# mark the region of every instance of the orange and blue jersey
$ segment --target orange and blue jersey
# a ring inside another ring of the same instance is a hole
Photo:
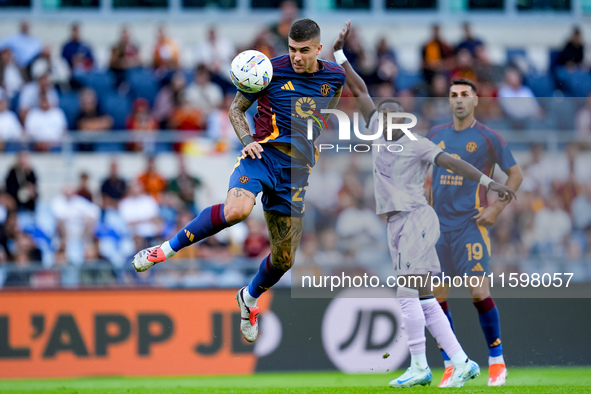
[[[503,137],[480,122],[475,120],[470,126],[463,130],[455,130],[452,122],[432,128],[427,135],[429,139],[449,154],[456,158],[460,158],[474,166],[486,175],[492,177],[496,163],[504,171],[516,164],[514,158]],[[432,182],[432,200],[433,206],[439,217],[442,231],[450,231],[466,227],[473,219],[471,218],[488,205],[486,188],[478,183],[464,178],[442,167],[434,166]]]
[[[313,73],[295,73],[288,54],[271,59],[273,70],[273,77],[269,86],[259,93],[242,93],[242,95],[253,102],[258,100],[257,113],[254,117],[255,129],[254,139],[260,143],[274,142],[291,144],[291,149],[297,151],[298,156],[304,158],[312,167],[316,162],[314,141],[318,138],[324,125],[322,121],[313,121],[313,139],[309,140],[307,134],[307,120],[311,117],[320,120],[320,110],[328,107],[330,101],[336,93],[344,86],[346,77],[344,69],[334,62],[319,60],[320,69]]]

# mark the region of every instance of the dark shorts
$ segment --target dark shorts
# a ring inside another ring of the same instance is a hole
[[[292,158],[269,145],[263,145],[262,159],[253,159],[249,157],[239,157],[230,178],[228,190],[237,187],[247,190],[256,195],[263,193],[262,199],[263,209],[267,211],[273,210],[288,216],[303,217],[305,208],[304,201],[305,195],[308,185],[308,179],[310,172],[310,167],[302,161]]]
[[[436,245],[437,252],[441,266],[441,270],[446,276],[481,275],[490,273],[490,239],[488,229],[483,226],[478,226],[475,221],[471,221],[470,223],[461,229],[449,231],[442,231],[439,240]]]

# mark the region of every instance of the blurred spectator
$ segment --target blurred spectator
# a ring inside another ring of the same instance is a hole
[[[268,254],[270,250],[270,244],[267,229],[264,221],[250,216],[246,221],[246,224],[248,228],[248,234],[244,242],[242,254],[246,257],[251,258],[258,258]]]
[[[153,54],[153,67],[160,73],[164,73],[171,70],[175,70],[179,68],[179,48],[175,41],[171,38],[167,37],[163,26],[158,26],[157,39]]]
[[[278,55],[278,54],[275,50],[275,44],[273,36],[267,28],[263,28],[255,37],[252,44],[249,46],[253,49],[263,53],[270,59]]]
[[[9,103],[5,91],[0,88],[0,152],[4,150],[5,141],[15,141],[22,138],[22,127],[15,113],[9,110]]]
[[[64,113],[62,109],[58,107],[52,106],[46,96],[42,95],[40,99],[39,107],[31,109],[28,114],[25,121],[25,132],[35,143],[35,149],[39,151],[47,151],[60,146],[62,140],[62,136],[67,132],[67,121]]]
[[[160,224],[159,209],[158,204],[155,198],[145,192],[142,182],[136,182],[129,187],[128,194],[119,204],[119,211],[123,219],[126,223],[135,242],[136,250],[146,247],[156,242],[160,232]]]
[[[456,48],[456,52],[460,53],[459,52],[464,49],[469,51],[470,55],[475,58],[479,49],[484,49],[484,44],[481,40],[473,36],[470,24],[466,22],[463,25],[463,31],[464,35],[462,39]]]
[[[570,176],[573,176],[573,181],[577,184],[582,184],[591,180],[591,168],[588,164],[588,162],[583,155],[581,155],[579,144],[574,142],[567,145],[565,151],[566,155],[561,155],[558,159],[553,161],[552,165],[554,178],[553,179],[561,183],[567,181]]]
[[[82,172],[79,177],[79,184],[76,191],[75,190],[75,194],[82,197],[86,199],[90,202],[93,202],[93,198],[92,193],[89,186],[89,174],[86,172]]]
[[[196,131],[204,129],[205,121],[202,111],[192,105],[190,101],[186,97],[185,91],[181,93],[178,97],[177,95],[178,102],[175,107],[169,120],[168,125],[168,129],[179,130]]]
[[[465,78],[475,82],[477,82],[477,75],[475,71],[474,64],[474,59],[472,53],[467,49],[459,49],[456,55],[456,63],[451,73],[451,79],[452,81],[456,79]]]
[[[94,66],[94,56],[91,47],[86,43],[81,41],[80,34],[80,26],[78,23],[74,23],[71,27],[71,33],[68,41],[64,45],[62,49],[61,55],[66,61],[70,67],[72,76],[90,71]]]
[[[366,53],[364,46],[361,42],[358,32],[358,28],[352,27],[350,31],[349,36],[347,40],[343,49],[346,56],[349,61],[354,68],[360,72],[360,75],[365,76],[371,73],[374,70],[370,70],[369,59]]]
[[[350,192],[344,191],[341,195],[340,199],[343,210],[339,215],[336,222],[335,229],[338,236],[340,245],[339,249],[347,255],[355,257],[357,262],[364,264],[371,264],[376,254],[380,254],[384,249],[381,244],[385,238],[384,230],[384,226],[374,211],[364,206],[362,199],[356,199]]]
[[[136,98],[133,103],[131,113],[126,120],[126,129],[134,131],[139,137],[140,133],[144,135],[153,135],[159,128],[159,124],[155,117],[151,115],[149,108],[149,102],[143,98]],[[127,150],[136,151],[144,150],[144,144],[138,140],[127,144]]]
[[[31,212],[35,212],[36,202],[38,197],[37,188],[37,178],[35,173],[30,164],[29,155],[27,151],[22,151],[17,154],[15,164],[8,173],[6,180],[6,192],[15,200],[19,211]]]
[[[113,123],[113,118],[109,115],[100,110],[95,91],[90,88],[85,88],[81,90],[79,95],[80,109],[76,122],[77,129],[81,131],[108,131],[112,129]]]
[[[448,97],[449,85],[448,80],[444,74],[439,73],[434,75],[430,89],[430,93],[423,108],[423,112],[425,116],[430,122],[431,126],[450,120],[451,115]]]
[[[18,93],[25,83],[26,78],[26,74],[23,68],[19,67],[14,60],[10,48],[5,48],[0,51],[0,88],[3,88],[9,100],[13,98]]]
[[[280,6],[281,14],[279,22],[270,26],[269,31],[273,40],[274,50],[278,55],[288,54],[288,36],[292,23],[298,18],[298,10],[296,2],[287,0],[289,1],[283,1]]]
[[[102,183],[101,188],[101,192],[103,203],[103,208],[111,207],[112,208],[116,208],[119,202],[125,195],[127,186],[125,180],[119,176],[118,169],[118,164],[116,159],[112,159],[110,163],[109,175]]]
[[[319,187],[310,187],[306,194],[306,201],[312,208],[313,231],[321,231],[322,229],[334,227],[334,225],[339,207],[338,204],[338,195],[343,185],[343,177],[337,172],[328,167],[329,162],[329,158],[321,158],[310,176],[310,183]]]
[[[370,75],[368,75],[368,81],[370,86],[370,90],[375,90],[375,86],[385,83],[394,86],[394,82],[398,72],[398,68],[395,55],[393,51],[390,47],[385,37],[381,37],[376,46],[376,57],[377,63],[374,72]],[[391,95],[386,97],[392,97]]]
[[[522,129],[526,128],[527,120],[541,115],[541,109],[531,89],[523,84],[522,76],[519,70],[513,67],[508,67],[505,72],[505,84],[498,90],[499,104],[511,122],[511,126],[515,129]]]
[[[18,232],[15,238],[14,249],[13,253],[14,257],[14,263],[9,267],[11,268],[7,274],[4,286],[9,287],[15,287],[28,286],[31,284],[31,280],[35,266],[32,262],[39,262],[41,259],[41,254],[39,250],[35,245],[33,241],[29,235],[22,232]]]
[[[241,150],[242,146],[239,140],[236,136],[235,132],[228,115],[235,96],[235,94],[228,93],[224,95],[223,103],[220,108],[209,113],[207,117],[207,137],[208,137],[217,142],[216,149],[217,152],[224,152],[230,149]],[[252,120],[250,117],[246,120],[250,123]]]
[[[565,66],[570,68],[579,67],[583,65],[584,57],[584,44],[582,38],[581,30],[576,26],[573,31],[569,40],[561,51],[558,55],[557,61],[557,65],[561,66]]]
[[[210,71],[208,69],[203,63],[197,66],[195,73],[195,81],[189,85],[186,90],[186,98],[191,106],[205,114],[209,114],[214,110],[219,108],[223,100],[223,92],[219,85],[212,83]]]
[[[33,61],[42,50],[43,46],[41,41],[31,36],[30,35],[30,26],[28,21],[22,21],[19,26],[19,33],[6,37],[0,41],[0,49],[6,48],[10,48],[15,58],[16,62],[20,67],[25,68]]]
[[[529,181],[533,183],[533,189],[542,194],[542,196],[547,196],[550,192],[551,183],[554,176],[555,169],[553,161],[545,157],[544,145],[541,143],[535,143],[530,145],[531,160],[529,164],[525,166],[525,176]]]
[[[41,97],[45,97],[48,101],[51,107],[55,107],[59,105],[59,98],[56,90],[50,80],[49,74],[46,72],[34,76],[34,81],[27,83],[23,88],[19,97],[19,106],[18,104],[19,116],[23,122],[26,118],[29,110],[36,107],[39,107]]]
[[[345,258],[342,253],[338,249],[339,239],[337,233],[334,228],[327,228],[321,232],[319,236],[319,249],[315,257],[319,264],[323,267],[337,267],[343,264]]]
[[[434,74],[438,72],[445,72],[449,70],[453,63],[454,49],[440,37],[440,25],[432,25],[432,36],[429,42],[424,45],[422,49],[422,62],[423,75],[426,81],[430,86]]]
[[[195,194],[202,184],[200,179],[191,175],[187,172],[186,163],[182,154],[177,155],[178,163],[178,175],[169,182],[168,186],[168,190],[175,194],[184,204],[186,209],[196,214],[197,209],[195,202]]]
[[[149,156],[146,162],[146,168],[144,172],[138,178],[138,182],[142,187],[144,192],[156,199],[156,201],[159,201],[161,196],[159,195],[166,189],[166,181],[158,172],[156,168],[155,157]]]
[[[589,94],[586,101],[586,105],[577,112],[576,117],[576,128],[579,140],[587,144],[591,143],[591,94]]]
[[[196,64],[205,64],[211,72],[227,79],[229,76],[230,65],[235,53],[234,45],[231,40],[219,36],[215,27],[216,26],[211,25],[208,31],[208,37],[206,41],[198,45],[196,49]]]
[[[159,123],[162,129],[166,129],[168,126],[169,120],[172,115],[174,109],[181,100],[181,95],[183,94],[186,87],[186,79],[184,73],[179,71],[174,73],[170,78],[166,79],[164,84],[156,96],[152,112],[154,116]]]
[[[572,223],[568,214],[562,207],[560,198],[556,194],[551,194],[547,200],[546,206],[537,212],[534,221],[534,246],[533,253],[543,255],[556,257],[564,255],[572,227]]]
[[[573,227],[577,230],[583,231],[587,231],[591,230],[591,182],[588,182],[581,187],[581,193],[573,200],[571,214],[573,222]]]
[[[141,61],[139,55],[139,50],[137,46],[132,43],[128,29],[125,26],[121,31],[119,41],[111,48],[111,56],[109,66],[111,70],[115,74],[117,86],[120,86],[125,79],[126,70],[141,66]]]
[[[66,185],[63,190],[63,193],[57,196],[52,200],[51,209],[57,221],[57,231],[59,242],[59,249],[65,249],[68,262],[78,266],[82,265],[84,261],[84,252],[88,244],[93,242],[95,224],[100,218],[100,208],[85,198],[75,194],[74,189],[71,185]]]
[[[44,46],[38,56],[32,61],[27,69],[28,74],[30,80],[36,79],[40,75],[44,74],[48,74],[50,79],[54,84],[58,84],[65,81],[62,77],[53,66],[53,63],[51,53],[51,48],[48,46]]]

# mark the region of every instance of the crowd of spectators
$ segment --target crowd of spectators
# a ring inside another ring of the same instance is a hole
[[[118,40],[112,46],[108,65],[105,70],[96,64],[92,46],[83,40],[83,25],[72,24],[70,38],[62,45],[61,56],[68,68],[67,73],[59,72],[49,47],[40,38],[32,36],[28,21],[23,21],[17,34],[0,38],[0,142],[29,140],[37,151],[57,150],[64,133],[84,132],[94,135],[103,131],[120,130],[152,135],[161,130],[191,131],[198,135],[220,142],[216,148],[235,147],[235,140],[220,117],[227,112],[235,91],[227,71],[234,55],[240,50],[254,48],[271,57],[287,53],[287,36],[291,23],[299,16],[295,2],[285,1],[278,22],[262,29],[253,42],[241,48],[234,45],[231,37],[221,37],[214,25],[209,28],[203,42],[195,48],[181,47],[162,25],[158,27],[150,64],[142,63],[139,49],[129,28],[123,26]],[[584,61],[584,45],[580,28],[575,28],[562,50],[548,49],[552,59],[548,70],[534,70],[522,53],[508,55],[506,64],[493,64],[488,57],[486,39],[475,36],[470,25],[465,23],[462,40],[454,44],[447,42],[442,28],[437,25],[432,26],[432,36],[419,50],[422,60],[421,70],[405,70],[399,66],[396,54],[386,36],[379,38],[374,46],[363,43],[360,31],[354,28],[344,49],[348,58],[368,84],[371,94],[377,97],[446,97],[446,85],[454,78],[469,78],[476,81],[480,96],[493,98],[499,110],[487,115],[504,121],[498,123],[499,128],[514,129],[537,129],[541,123],[534,121],[549,109],[540,98],[558,95],[584,97],[591,93],[591,76]],[[587,123],[566,122],[560,129],[572,130],[579,125],[581,134],[591,135]],[[180,64],[181,51],[193,51],[195,64]],[[145,146],[138,142],[115,146],[115,149],[144,150]],[[573,114],[583,106],[581,101],[569,101]],[[80,150],[98,150],[94,144],[75,145]],[[184,144],[174,144],[167,149],[183,150]],[[21,146],[2,143],[3,147],[17,149]],[[328,50],[322,53],[329,60],[332,56]],[[518,105],[512,105],[515,97],[521,98]]]

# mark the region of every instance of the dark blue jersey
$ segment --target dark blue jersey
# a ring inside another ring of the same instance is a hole
[[[345,84],[345,71],[341,66],[333,62],[319,60],[319,71],[312,73],[296,73],[292,67],[289,54],[271,59],[273,66],[273,76],[270,85],[259,93],[247,93],[241,92],[243,96],[252,101],[258,100],[257,113],[254,117],[255,127],[254,139],[260,143],[267,143],[278,142],[291,144],[291,149],[297,151],[297,155],[304,158],[313,166],[316,160],[314,141],[318,138],[324,124],[319,116],[321,108],[328,108],[330,100]],[[307,136],[307,119],[313,119],[313,137],[310,141]]]
[[[475,120],[470,127],[459,131],[455,130],[452,122],[432,128],[427,135],[429,139],[449,154],[456,158],[460,158],[474,166],[487,176],[492,177],[496,163],[504,171],[516,164],[512,154],[502,136],[481,123]],[[434,166],[432,184],[432,203],[440,221],[442,231],[449,231],[462,228],[479,212],[488,205],[486,188],[478,183],[464,178],[442,167]]]

